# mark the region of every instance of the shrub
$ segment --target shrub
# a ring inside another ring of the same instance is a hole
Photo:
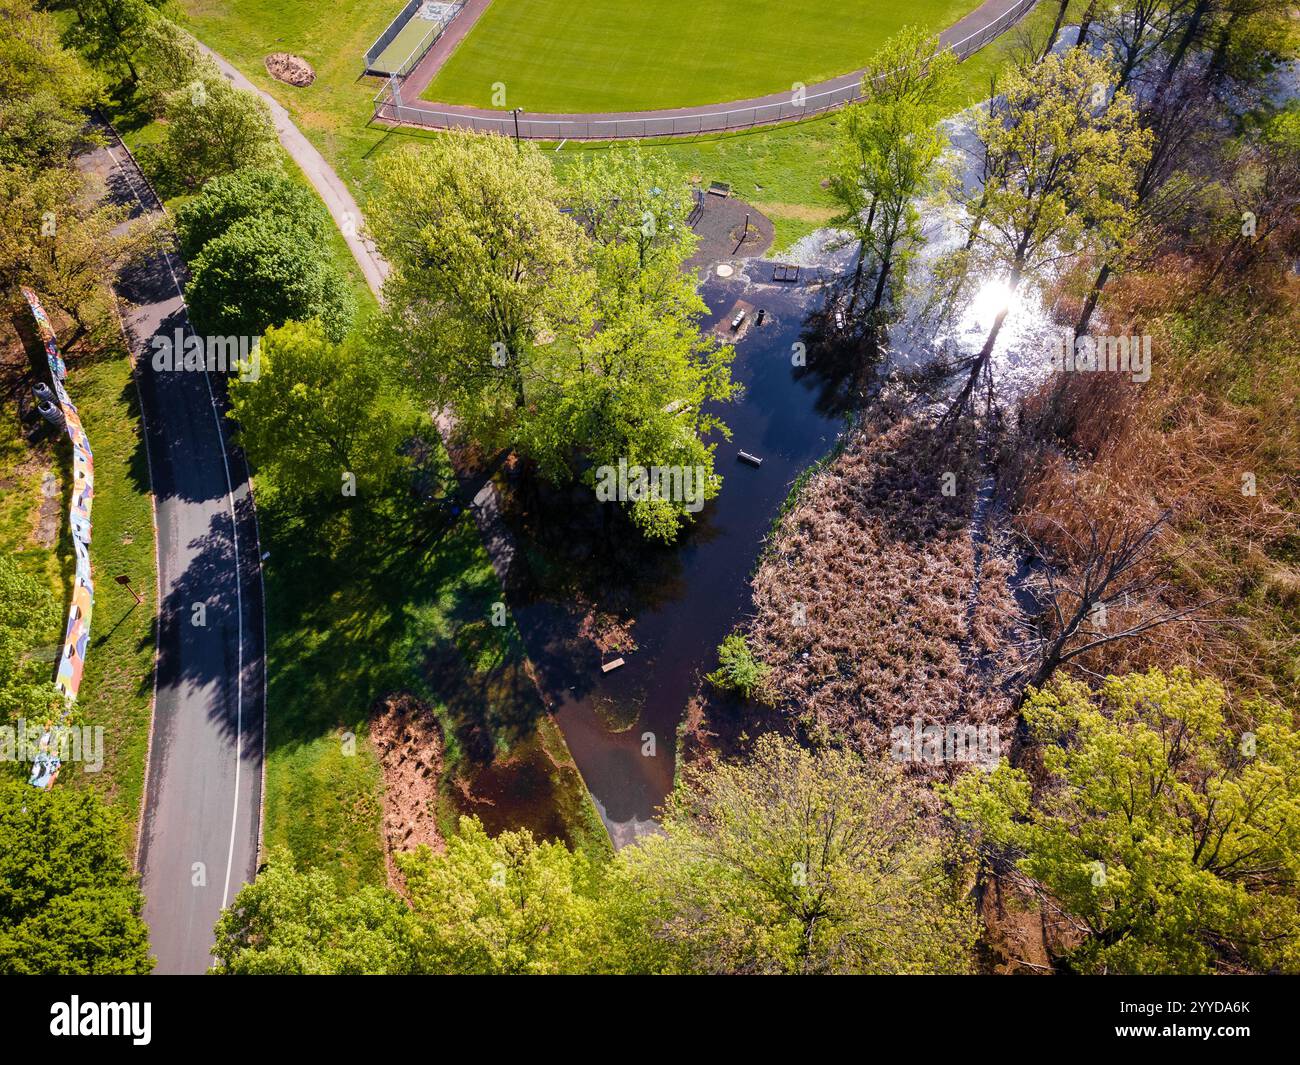
[[[241,220],[220,236],[210,240],[191,265],[192,278],[185,295],[198,332],[211,335],[260,337],[268,328],[290,321],[320,320],[327,340],[341,341],[351,324],[354,312],[353,298],[338,267],[318,249],[305,248],[302,234],[283,220],[272,216],[258,216]]]
[[[767,701],[770,667],[755,657],[744,634],[732,634],[727,636],[718,648],[719,668],[708,675],[707,679],[719,689],[733,691],[747,700]]]
[[[178,210],[176,224],[179,249],[186,261],[193,261],[209,242],[226,232],[236,223],[252,217],[268,217],[281,220],[296,230],[302,238],[321,245],[326,238],[329,221],[320,205],[307,189],[291,180],[278,170],[258,167],[248,167],[209,180],[197,198],[185,204]]]

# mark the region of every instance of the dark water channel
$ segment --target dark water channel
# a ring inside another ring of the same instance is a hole
[[[718,444],[716,466],[725,479],[719,497],[707,504],[688,531],[670,549],[649,545],[620,523],[614,536],[590,492],[521,520],[515,516],[531,569],[546,575],[516,597],[514,612],[545,695],[617,846],[649,829],[657,808],[672,786],[677,729],[700,674],[716,666],[716,647],[748,608],[750,577],[766,536],[795,478],[834,447],[862,351],[856,341],[835,333],[816,270],[795,285],[773,283],[771,263],[750,262],[732,279],[710,278],[701,289],[712,315],[706,327],[727,329],[741,299],[751,321],[765,309],[764,324],[750,327],[738,343],[732,376],[744,386],[743,396],[722,411],[733,438]],[[634,619],[635,649],[622,654],[624,666],[603,674],[601,654],[591,639],[578,636],[578,601]],[[758,469],[737,458],[742,449],[763,459]],[[794,365],[795,344],[806,347],[806,367]]]

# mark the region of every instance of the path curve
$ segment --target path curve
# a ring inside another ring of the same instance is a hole
[[[442,37],[396,87],[391,79],[377,99],[374,118],[389,124],[488,132],[544,141],[625,139],[714,133],[798,120],[826,112],[856,98],[864,72],[860,70],[806,87],[797,102],[791,90],[728,103],[649,111],[582,113],[519,112],[516,128],[515,114],[505,111],[424,101],[419,98],[491,1],[470,0]],[[1034,7],[1038,0],[984,0],[981,6],[939,34],[940,45],[965,59],[1014,25]]]
[[[198,47],[214,61],[225,77],[237,88],[256,94],[268,105],[279,140],[286,151],[301,169],[324,203],[343,236],[371,291],[378,297],[389,268],[364,232],[363,216],[354,198],[330,165],[294,123],[287,110],[269,93],[259,88],[223,57],[198,40]]]

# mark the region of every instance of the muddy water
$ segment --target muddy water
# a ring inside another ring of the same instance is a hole
[[[716,647],[739,619],[749,600],[748,581],[770,527],[796,476],[830,450],[843,426],[846,372],[852,365],[847,339],[824,339],[819,330],[825,293],[813,270],[797,285],[771,283],[771,264],[743,262],[735,278],[707,280],[702,291],[712,313],[708,328],[729,325],[738,299],[767,313],[762,327],[751,326],[738,343],[732,376],[745,387],[744,396],[721,412],[734,436],[717,447],[717,468],[725,480],[719,497],[707,504],[687,533],[669,550],[631,542],[636,535],[623,530],[616,548],[601,540],[599,529],[587,525],[593,544],[576,544],[566,565],[598,574],[582,590],[600,608],[620,608],[634,618],[635,650],[622,653],[626,665],[609,673],[601,672],[602,656],[592,643],[577,636],[571,603],[552,589],[515,605],[514,612],[548,701],[617,846],[650,829],[656,809],[672,786],[677,729],[700,674],[716,667]],[[807,367],[797,368],[792,357],[799,342],[807,349]],[[741,449],[763,459],[759,469],[739,461]],[[577,500],[570,509],[598,510],[598,504]]]

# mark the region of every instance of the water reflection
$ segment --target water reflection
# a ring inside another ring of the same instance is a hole
[[[731,322],[738,299],[763,312],[761,324],[751,324],[738,342],[733,374],[745,389],[741,398],[721,411],[734,436],[717,444],[717,469],[725,477],[722,490],[671,549],[648,544],[624,521],[615,504],[599,504],[586,488],[549,496],[541,487],[520,502],[511,518],[532,571],[514,611],[549,703],[615,841],[620,844],[646,830],[673,780],[677,728],[700,673],[715,666],[715,648],[746,608],[749,580],[766,534],[796,476],[830,450],[842,426],[844,412],[871,366],[870,348],[857,336],[838,329],[825,307],[832,287],[814,270],[793,285],[772,282],[770,263],[750,262],[726,280],[713,275],[701,288],[712,315],[707,328]],[[617,652],[626,664],[610,673],[602,673],[603,656],[590,634],[602,617],[630,621],[635,650]],[[739,460],[742,449],[764,460],[758,469]]]

